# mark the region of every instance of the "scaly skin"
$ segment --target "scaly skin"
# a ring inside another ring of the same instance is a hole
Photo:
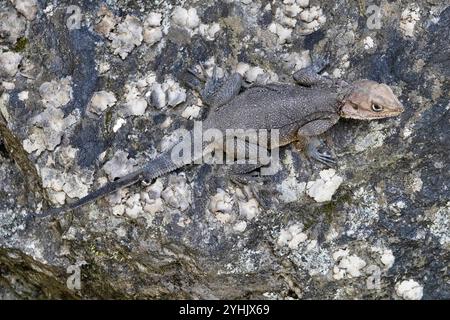
[[[334,164],[334,159],[317,151],[318,141],[314,138],[331,128],[341,117],[364,120],[370,120],[397,116],[405,109],[387,85],[368,80],[361,80],[349,85],[343,81],[335,82],[321,76],[317,73],[322,67],[313,66],[294,73],[294,79],[301,85],[283,84],[272,84],[252,87],[238,95],[242,80],[240,74],[233,74],[214,92],[211,85],[218,83],[217,79],[207,80],[207,90],[203,91],[204,100],[212,107],[208,116],[203,125],[203,130],[217,129],[225,133],[226,129],[278,129],[280,137],[278,145],[271,144],[270,149],[294,142],[302,142],[309,156],[327,165]],[[55,208],[38,215],[32,214],[30,218],[37,216],[55,216],[94,201],[119,189],[144,180],[149,181],[190,163],[185,161],[173,162],[169,152],[162,154],[142,168],[104,186],[83,198],[65,207]],[[216,151],[228,152],[222,144],[212,144]],[[244,137],[237,137],[237,144],[242,143],[248,147]],[[256,168],[260,165],[251,165],[249,171]],[[194,155],[198,158],[203,155]]]

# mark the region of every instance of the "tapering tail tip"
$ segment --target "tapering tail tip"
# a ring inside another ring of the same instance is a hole
[[[28,213],[26,217],[25,218],[25,228],[27,229],[32,223],[36,221],[36,218],[41,218],[49,216],[56,216],[64,211],[63,210],[62,208],[53,208],[51,209],[50,209],[41,213]]]

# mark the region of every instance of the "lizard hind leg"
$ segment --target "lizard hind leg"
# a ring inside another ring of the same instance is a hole
[[[211,76],[207,76],[207,72],[202,65],[200,65],[201,73],[193,69],[187,69],[187,73],[185,75],[185,83],[189,88],[199,92],[204,102],[209,106],[217,108],[229,102],[238,95],[243,85],[243,81],[242,76],[238,73],[234,73],[228,76],[219,77],[218,67],[214,66]]]
[[[224,76],[222,79],[218,79],[217,71],[217,67],[214,67],[213,73],[211,77],[206,81],[205,87],[202,93],[202,96],[205,102],[210,106],[217,108],[228,103],[229,102],[238,95],[243,85],[241,84],[243,83],[242,76],[238,73],[234,73],[228,76]]]
[[[263,184],[269,180],[268,176],[264,176],[256,174],[256,170],[268,165],[266,158],[259,158],[268,151],[259,145],[245,141],[238,138],[235,142],[234,148],[224,150],[227,155],[227,160],[233,160],[233,163],[229,163],[230,173],[230,181],[242,189],[245,193],[248,200],[254,198],[258,202],[260,206],[266,209],[270,206],[270,200],[274,191],[261,186],[261,181]],[[227,147],[231,147],[229,144]]]
[[[295,72],[293,75],[294,80],[300,85],[309,87],[310,86],[327,84],[331,83],[331,80],[319,74],[321,72],[329,65],[329,58],[317,58],[313,63],[313,64],[305,68],[303,68]]]
[[[267,209],[270,207],[270,199],[273,198],[273,194],[277,191],[270,189],[263,185],[267,182],[268,178],[264,176],[259,176],[248,174],[230,174],[230,181],[244,191],[248,201],[253,198],[254,198],[262,208]]]

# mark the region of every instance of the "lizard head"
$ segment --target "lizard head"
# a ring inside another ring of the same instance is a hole
[[[403,106],[394,94],[390,87],[384,84],[380,84],[374,81],[368,80],[361,80],[352,84],[349,92],[344,99],[343,104],[340,110],[340,115],[345,118],[368,120],[384,118],[396,116],[403,112],[404,108]]]

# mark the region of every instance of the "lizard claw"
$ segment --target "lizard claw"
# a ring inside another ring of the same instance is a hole
[[[260,180],[265,181],[264,177],[258,176],[250,176],[246,175],[242,176],[235,175],[231,175],[230,178],[231,182],[237,185],[237,186],[245,191],[245,186],[249,187],[250,194],[246,194],[248,200],[252,198],[255,198],[259,205],[262,209],[266,210],[270,209],[270,203],[262,197],[260,193],[263,191],[267,192],[268,191],[271,193],[272,190],[267,190],[266,188],[262,189],[261,186],[250,182],[252,180],[254,182]],[[268,197],[271,198],[273,197]]]
[[[317,151],[312,154],[311,155],[312,158],[329,167],[336,165],[336,160],[330,155],[328,155]]]
[[[319,55],[313,57],[313,65],[312,63],[315,72],[318,73],[322,72],[324,69],[330,66],[330,59],[329,55]]]
[[[205,74],[202,66],[201,65],[202,70],[200,74],[197,70],[196,70],[192,68],[188,68],[185,70],[199,80],[203,82],[207,81],[206,80],[205,78]]]

